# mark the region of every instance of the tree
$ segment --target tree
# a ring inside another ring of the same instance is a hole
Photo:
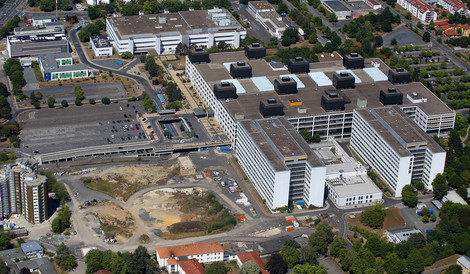
[[[293,270],[293,273],[296,274],[327,274],[328,272],[328,268],[323,265],[311,265],[307,263],[308,264],[302,265],[296,265]]]
[[[84,93],[81,86],[75,86],[74,91],[74,95],[76,99],[83,100],[85,98]]]
[[[336,237],[333,241],[330,246],[330,254],[335,257],[337,257],[340,255],[340,251],[346,249],[347,245],[346,241],[341,237]]]
[[[56,256],[54,257],[55,261],[63,271],[69,271],[74,269],[77,265],[77,263],[75,259],[70,253],[70,251],[68,247],[62,242],[61,244],[57,246]]]
[[[9,95],[9,93],[7,87],[4,83],[0,82],[0,96],[3,96],[8,97]]]
[[[431,37],[429,32],[428,31],[424,32],[424,33],[422,37],[422,40],[425,42],[430,42]]]
[[[4,261],[0,258],[0,274],[8,274],[9,272],[9,271]]]
[[[276,253],[272,255],[266,265],[267,270],[272,274],[283,274],[287,273],[288,268],[287,264],[279,253]]]
[[[81,100],[77,98],[75,100],[75,105],[80,106],[82,105],[82,100]]]
[[[58,215],[52,222],[51,227],[53,232],[56,233],[61,233],[70,226],[70,216],[71,214],[68,206],[63,203],[62,204],[62,208],[58,211]]]
[[[424,265],[423,263],[424,259],[422,256],[420,251],[415,249],[411,251],[406,260],[406,271],[409,273],[420,273],[425,270],[424,269]]]
[[[217,48],[223,50],[227,48],[228,48],[228,44],[224,41],[222,41],[217,44]]]
[[[103,13],[100,7],[98,6],[88,6],[87,10],[88,12],[88,17],[92,20],[102,17],[103,17]]]
[[[286,246],[284,245],[280,250],[280,254],[286,263],[287,263],[288,267],[292,267],[298,262],[299,258],[299,254],[298,250],[294,247],[290,246]]]
[[[374,42],[374,47],[377,48],[382,46],[383,44],[383,39],[381,35],[377,35],[376,37],[375,35]]]
[[[277,11],[279,14],[286,13],[286,14],[289,13],[289,9],[287,5],[285,3],[281,2],[282,3],[279,3]]]
[[[286,47],[297,42],[298,38],[298,33],[296,29],[292,28],[287,28],[284,32],[281,38],[281,42],[282,46]]]
[[[277,47],[278,43],[278,38],[274,36],[270,38],[270,43],[269,41],[268,47],[272,47],[273,48]]]
[[[386,256],[385,263],[385,270],[386,270],[388,274],[399,274],[404,273],[406,264],[405,260],[399,258],[397,254],[395,252],[391,252]]]
[[[446,179],[444,175],[442,174],[437,174],[432,183],[434,195],[435,198],[439,200],[443,198],[446,195],[449,188],[447,184],[446,183]]]
[[[395,46],[396,44],[397,46],[397,41],[394,37],[391,41],[391,45]]]
[[[6,97],[0,95],[0,117],[5,118],[9,118],[11,113],[11,108],[9,103]]]
[[[286,241],[285,239],[283,246],[291,246],[295,248],[300,248],[300,246],[298,242],[293,239],[287,239]]]
[[[445,270],[445,273],[447,274],[462,274],[462,267],[459,265],[453,265],[449,267]]]
[[[126,59],[131,59],[133,58],[133,54],[131,52],[128,51],[124,52],[121,56],[121,58]]]
[[[385,217],[385,211],[380,204],[372,207],[368,208],[361,213],[361,217],[360,220],[362,223],[375,229],[382,228]]]
[[[310,245],[304,245],[300,250],[300,259],[304,264],[307,263],[311,264],[312,265],[316,265],[317,263],[317,259],[318,255],[314,247]]]
[[[311,244],[316,250],[319,254],[325,254],[327,250],[329,244],[333,241],[334,237],[331,226],[324,222],[321,222],[321,223],[317,225],[317,229],[314,233],[309,236],[309,244]]]
[[[184,55],[188,54],[188,50],[189,50],[187,45],[180,42],[177,46],[175,50],[175,54]],[[141,59],[142,61],[142,58]]]
[[[61,105],[64,107],[68,107],[68,103],[67,100],[62,100]]]
[[[96,103],[95,99],[91,98],[90,100],[89,98],[89,103],[92,105],[96,104]]]
[[[24,267],[20,270],[20,274],[31,274],[31,272],[28,268]]]
[[[95,249],[88,252],[85,259],[86,265],[87,266],[86,271],[87,274],[92,274],[101,269],[102,269],[103,253],[103,251]]]
[[[416,206],[418,202],[418,198],[417,193],[412,185],[408,184],[409,185],[405,185],[402,190],[402,200],[406,206],[410,207],[414,207]]]
[[[11,239],[11,235],[7,232],[0,232],[0,250],[4,250],[12,248],[13,246],[10,241]]]
[[[260,266],[255,262],[253,261],[246,261],[242,266],[240,272],[242,274],[259,274],[261,270]]]
[[[107,97],[103,97],[101,100],[102,103],[106,105],[111,103],[111,100]]]
[[[435,29],[435,25],[433,20],[431,20],[429,24],[429,28],[430,30],[434,30]]]
[[[148,253],[147,249],[143,246],[139,246],[130,257],[127,264],[128,273],[134,274],[143,273],[157,273],[156,263],[153,261]]]
[[[214,262],[206,267],[205,272],[207,274],[222,274],[227,272],[225,268],[225,266],[223,262]]]
[[[337,22],[338,20],[336,14],[332,12],[333,13],[329,13],[327,16],[328,21],[331,22]]]

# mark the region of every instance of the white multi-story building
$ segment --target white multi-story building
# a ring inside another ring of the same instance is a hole
[[[351,146],[361,158],[373,168],[394,193],[395,196],[401,196],[402,188],[406,185],[421,179],[427,189],[432,190],[432,182],[437,174],[443,172],[445,163],[446,153],[438,144],[415,124],[400,108],[396,106],[372,109],[358,109],[354,111],[354,115],[351,142]]]
[[[353,114],[355,109],[378,108],[394,103],[414,122],[413,127],[420,128],[429,134],[441,136],[449,132],[454,126],[455,113],[420,82],[405,83],[410,80],[388,80],[387,75],[390,70],[380,59],[364,59],[364,68],[350,69],[343,67],[342,61],[307,64],[309,72],[293,73],[284,64],[267,62],[263,59],[248,59],[243,52],[212,54],[205,60],[189,56],[186,60],[186,74],[203,100],[206,108],[210,108],[230,139],[238,157],[249,155],[242,167],[251,180],[258,183],[258,190],[272,209],[285,204],[290,198],[274,199],[268,203],[268,193],[277,190],[275,187],[278,181],[290,182],[289,170],[286,166],[277,169],[270,165],[263,153],[255,144],[244,124],[256,123],[241,120],[258,120],[268,116],[283,115],[296,131],[305,130],[312,135],[317,134],[323,139],[332,138],[342,139],[351,137],[353,125]],[[295,89],[287,93],[275,89],[285,80],[291,83],[295,82]],[[332,80],[343,72],[349,75],[337,90]],[[423,174],[423,179],[430,188],[429,178],[434,178],[437,167],[430,173]],[[235,72],[235,67],[243,68],[246,73],[241,79]],[[251,154],[247,154],[249,149],[258,152],[259,157],[255,158]],[[276,108],[275,115],[266,115],[266,110]],[[270,181],[270,189],[260,187]],[[219,91],[224,89],[225,95],[221,96]],[[265,164],[261,165],[250,164],[254,162]],[[286,190],[286,185],[278,184]],[[238,153],[239,145],[243,151]],[[319,204],[320,200],[316,200],[314,204]],[[385,94],[382,101],[381,93]]]
[[[107,36],[91,36],[90,39],[90,43],[92,47],[95,56],[98,57],[109,56],[113,55],[113,48]]]
[[[273,36],[280,38],[287,27],[289,27],[288,21],[278,14],[274,8],[269,2],[265,1],[249,1],[248,4],[248,10],[261,24]]]
[[[466,4],[460,0],[439,0],[436,2],[451,13],[453,14],[458,13],[461,15],[467,15],[470,13]]]
[[[109,4],[110,2],[110,0],[88,0],[86,1],[88,5],[100,5]],[[129,1],[124,1],[127,2]]]
[[[240,165],[262,198],[266,201],[266,205],[272,210],[282,207],[288,206],[289,202],[303,201],[307,204],[322,207],[324,200],[324,189],[326,168],[309,147],[305,141],[283,117],[256,120],[245,120],[239,121],[239,128],[237,142],[236,156]]]
[[[430,22],[431,20],[436,21],[437,19],[437,13],[435,12],[434,11],[432,7],[422,0],[397,0],[397,4],[398,4],[408,11],[415,17],[419,19],[420,21],[425,22]]]
[[[222,246],[217,242],[210,242],[206,243],[198,243],[185,245],[165,247],[161,247],[156,249],[156,254],[158,263],[160,267],[166,267],[169,273],[178,271],[178,261],[182,261],[186,260],[195,259],[200,263],[211,263],[219,261],[223,261],[224,257],[224,250]]]
[[[112,42],[119,55],[125,52],[139,53],[174,54],[177,46],[181,43],[189,47],[194,46],[203,46],[209,48],[217,45],[221,42],[225,42],[229,47],[238,48],[242,39],[246,37],[246,31],[228,11],[224,9],[215,8],[208,10],[200,10],[182,11],[175,13],[168,13],[152,15],[142,15],[119,17],[108,17],[106,20],[108,37]]]

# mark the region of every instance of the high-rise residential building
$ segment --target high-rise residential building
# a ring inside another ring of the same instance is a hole
[[[13,164],[6,165],[5,168],[0,170],[0,208],[2,217],[7,218],[12,214],[22,214],[30,223],[40,223],[45,221],[48,217],[48,211],[47,200],[48,196],[47,185],[47,179],[44,175],[39,175],[37,169],[38,163],[35,159],[29,158],[20,158]]]

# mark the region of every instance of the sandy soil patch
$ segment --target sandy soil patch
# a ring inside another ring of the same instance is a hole
[[[135,230],[135,222],[134,218],[130,212],[122,207],[111,202],[108,202],[94,211],[98,217],[102,226],[103,230],[108,238],[111,238],[113,234],[115,238],[118,242],[126,242],[133,234]]]
[[[134,193],[150,185],[164,184],[169,177],[179,174],[179,165],[173,165],[171,166],[135,166],[113,167],[92,173],[84,180],[86,186],[92,189],[106,193],[114,197],[119,200],[125,201]]]

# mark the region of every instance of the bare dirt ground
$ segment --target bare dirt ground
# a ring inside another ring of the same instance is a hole
[[[365,225],[360,222],[360,214],[355,214],[351,213],[346,215],[346,219],[350,227],[351,226],[356,226],[363,229],[373,233],[377,233],[382,236],[384,236],[386,231],[395,228],[402,227],[405,225],[405,221],[401,214],[400,209],[393,207],[389,207],[391,208],[386,209],[386,213],[383,227],[380,229],[374,229]]]
[[[111,202],[106,202],[106,203],[94,210],[99,219],[103,229],[107,235],[108,239],[113,234],[118,242],[125,242],[133,235],[136,228],[135,223],[135,218],[130,212],[119,205]]]
[[[175,192],[193,193],[195,191],[205,191],[201,188],[194,188],[176,189],[166,188],[149,192],[137,198],[132,204],[131,210],[135,212],[139,212],[139,216],[148,228],[154,231],[160,230],[162,232],[168,231],[167,227],[175,223],[191,220],[194,214],[186,214],[182,212],[177,199],[173,199]]]
[[[115,198],[121,201],[125,201],[134,193],[145,187],[152,185],[158,185],[165,184],[168,178],[175,175],[179,172],[179,168],[176,164],[172,166],[134,166],[114,167],[100,171],[96,171],[92,173],[88,177],[89,180],[85,180],[85,184],[90,188],[96,190],[106,193]]]

